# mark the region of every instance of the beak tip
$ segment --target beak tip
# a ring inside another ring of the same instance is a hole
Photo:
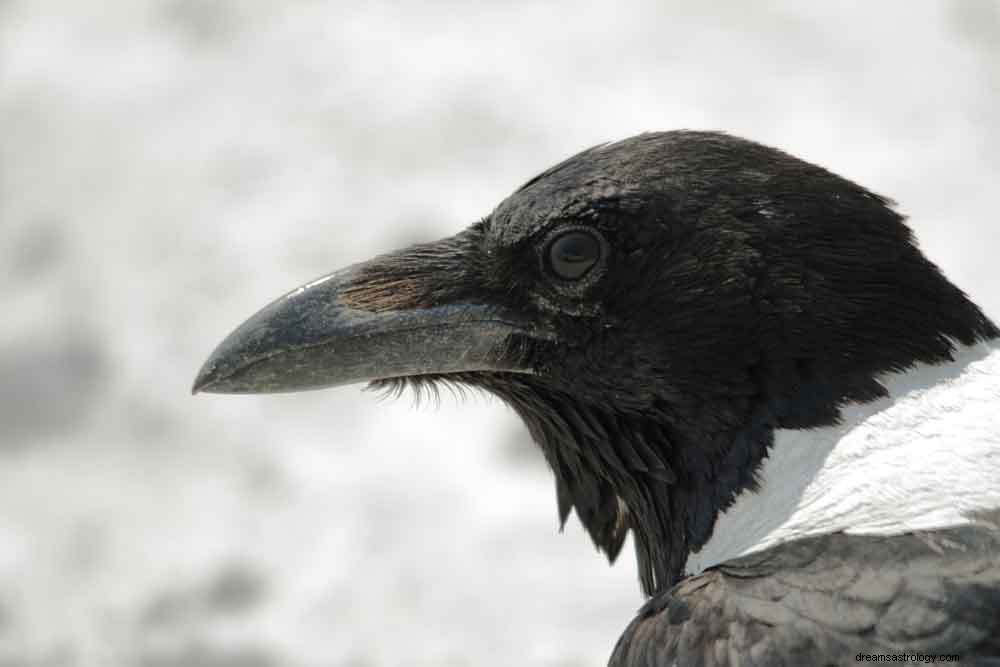
[[[191,394],[196,395],[199,393],[206,392],[213,383],[215,379],[210,369],[203,367],[199,372],[191,387]]]
[[[223,388],[224,381],[229,375],[224,372],[221,365],[217,361],[216,356],[214,353],[203,365],[199,371],[191,387],[191,394],[194,395],[201,393],[220,393],[219,390]]]

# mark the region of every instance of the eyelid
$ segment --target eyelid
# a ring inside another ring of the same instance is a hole
[[[544,235],[541,243],[536,246],[538,258],[540,262],[542,272],[549,282],[560,290],[575,293],[581,292],[595,283],[606,273],[608,260],[610,253],[610,245],[602,232],[590,226],[577,224],[565,224],[556,226]],[[600,244],[600,254],[594,266],[579,279],[565,279],[560,277],[548,268],[548,252],[553,242],[559,237],[574,231],[581,231],[592,235]]]
[[[550,270],[562,279],[576,281],[582,279],[600,261],[602,250],[600,242],[591,232],[573,231],[568,231],[554,238],[548,246],[546,254]]]

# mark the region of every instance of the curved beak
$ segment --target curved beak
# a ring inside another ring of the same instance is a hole
[[[405,376],[472,371],[532,372],[530,368],[511,356],[510,336],[529,331],[523,320],[505,308],[468,298],[449,298],[449,282],[463,279],[454,268],[460,235],[343,269],[292,291],[259,311],[223,340],[201,368],[193,385],[193,393],[270,393],[317,389],[359,382]],[[464,294],[455,288],[450,293]]]

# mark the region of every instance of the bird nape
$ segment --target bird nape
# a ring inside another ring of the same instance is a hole
[[[967,388],[970,405],[998,397],[995,325],[920,252],[903,218],[885,197],[773,148],[720,133],[678,131],[646,134],[585,150],[529,180],[484,218],[454,236],[377,257],[298,288],[261,310],[226,338],[201,369],[193,390],[223,393],[260,393],[304,390],[364,381],[391,388],[450,382],[482,388],[506,402],[523,420],[555,475],[559,517],[564,523],[573,509],[599,549],[613,562],[631,530],[644,593],[652,598],[619,642],[611,664],[842,664],[860,651],[921,650],[977,656],[1000,656],[1000,537],[987,519],[1000,520],[998,481],[938,493],[933,511],[914,505],[933,525],[909,519],[871,529],[859,518],[872,509],[907,505],[853,492],[851,512],[799,514],[832,461],[856,481],[864,468],[910,475],[927,447],[926,475],[945,474],[934,456],[953,456],[962,465],[1000,477],[1000,429],[980,435],[968,456],[925,438],[911,447],[905,469],[877,465],[879,424],[903,409],[927,414],[926,393],[951,383]],[[752,502],[745,523],[782,516],[744,544],[727,548],[720,520]],[[814,449],[821,460],[809,467],[767,469]],[[865,435],[867,459],[845,451],[854,433]],[[723,554],[700,570],[691,558],[708,552]],[[837,498],[837,486],[823,481],[822,497]],[[784,488],[792,495],[779,502],[766,499]]]

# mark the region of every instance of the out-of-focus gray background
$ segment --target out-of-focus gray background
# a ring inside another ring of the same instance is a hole
[[[165,666],[600,665],[641,600],[629,551],[613,569],[596,554],[574,520],[558,535],[551,478],[518,422],[500,405],[477,397],[414,410],[407,399],[384,403],[354,387],[309,394],[265,397],[189,396],[193,373],[223,335],[270,299],[333,268],[409,242],[448,235],[481,216],[527,177],[580,148],[649,129],[719,128],[777,145],[898,199],[929,254],[994,317],[1000,316],[1000,282],[997,190],[1000,177],[1000,3],[990,0],[811,3],[624,3],[427,1],[412,3],[233,0],[2,0],[0,15],[0,665],[120,665]]]

